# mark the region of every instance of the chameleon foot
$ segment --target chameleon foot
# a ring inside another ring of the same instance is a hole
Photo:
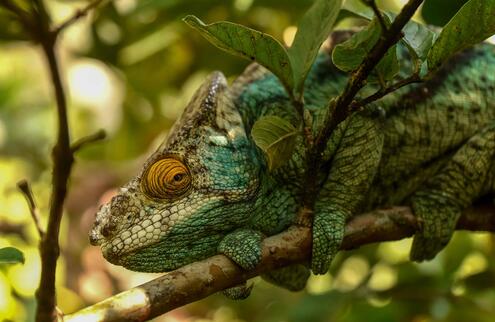
[[[414,237],[410,255],[411,260],[419,262],[433,259],[449,242],[453,234],[457,220],[461,212],[460,208],[443,202],[438,198],[434,198],[430,196],[426,196],[422,198],[419,197],[413,200],[413,209],[416,216],[422,220],[422,230],[418,233]]]
[[[232,300],[242,300],[248,298],[252,290],[254,284],[250,282],[249,286],[245,281],[244,283],[224,290],[222,292],[226,297]]]
[[[299,291],[304,289],[307,281],[310,275],[309,269],[305,266],[301,264],[295,264],[280,269],[274,270],[262,275],[263,279],[273,284],[287,289],[291,291]]]
[[[311,269],[314,274],[325,274],[328,270],[332,261],[339,249],[344,235],[345,216],[332,213],[333,214],[323,213],[316,213],[313,223],[313,241],[312,252]]]
[[[217,250],[228,257],[244,269],[249,270],[253,269],[259,262],[261,258],[261,242],[263,237],[261,233],[250,229],[239,229],[225,236],[225,237],[220,243]]]
[[[486,189],[485,183],[492,166],[495,149],[495,124],[491,124],[472,137],[462,146],[458,150],[442,169],[428,181],[424,185],[412,198],[412,204],[415,215],[423,221],[422,229],[414,238],[410,256],[411,260],[420,261],[432,259],[449,241],[453,233],[457,221],[462,211],[483,194]]]

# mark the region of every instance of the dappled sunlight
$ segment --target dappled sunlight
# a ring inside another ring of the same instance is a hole
[[[320,275],[311,275],[307,283],[306,287],[306,291],[310,294],[315,294],[313,295],[321,294],[325,293],[331,290],[333,285],[332,286],[333,279],[329,272],[328,274]]]
[[[372,267],[372,274],[370,279],[368,283],[369,288],[375,291],[383,291],[389,289],[393,287],[397,284],[397,270],[391,266],[383,263],[379,263]]]
[[[370,268],[367,259],[361,256],[352,256],[345,260],[335,278],[334,283],[335,288],[341,291],[349,291],[354,289],[360,285],[367,277],[370,272]]]
[[[94,113],[97,127],[105,128],[109,132],[115,131],[121,120],[121,106],[123,97],[121,81],[108,67],[97,61],[93,60],[79,60],[72,63],[68,69],[68,75],[69,91],[74,102],[81,105],[90,110]]]

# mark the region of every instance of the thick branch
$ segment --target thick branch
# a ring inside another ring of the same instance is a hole
[[[52,187],[50,202],[50,208],[46,233],[42,239],[39,246],[41,255],[41,274],[40,283],[36,293],[37,303],[36,321],[53,321],[56,315],[55,282],[55,275],[57,260],[60,252],[59,247],[59,235],[60,225],[63,213],[63,207],[67,192],[67,185],[74,159],[70,145],[70,140],[67,116],[67,106],[65,94],[55,53],[55,36],[45,28],[45,34],[40,40],[43,51],[48,64],[54,92],[56,100],[58,120],[57,136],[57,140],[52,152],[53,164]]]
[[[41,258],[41,276],[36,295],[37,302],[36,321],[40,322],[47,321],[54,321],[57,317],[55,293],[55,274],[57,261],[59,254],[59,237],[60,225],[63,213],[63,207],[67,192],[68,181],[74,160],[73,153],[79,149],[85,144],[104,137],[104,133],[100,132],[92,136],[84,138],[77,142],[71,148],[67,112],[67,102],[58,64],[55,47],[58,34],[62,29],[86,14],[103,1],[101,0],[93,1],[60,26],[52,31],[51,18],[43,0],[31,0],[30,5],[30,11],[26,12],[16,5],[15,1],[5,0],[0,4],[17,17],[23,26],[30,34],[34,43],[40,43],[49,70],[56,102],[58,127],[56,143],[52,152],[53,163],[52,186],[50,201],[50,208],[46,233],[40,225],[39,218],[32,194],[26,182],[20,182],[19,187],[27,198],[31,213],[41,238],[39,246]]]
[[[244,271],[226,257],[222,255],[217,255],[202,261],[196,262],[166,274],[142,285],[116,295],[101,302],[77,312],[64,317],[64,322],[87,321],[140,321],[147,320],[194,301],[201,299],[226,288],[231,287],[251,278],[273,269],[285,266],[289,264],[309,260],[311,252],[311,232],[309,228],[297,227],[293,226],[287,231],[264,240],[262,258],[261,262],[254,271]],[[345,236],[342,247],[343,250],[353,249],[369,243],[396,240],[412,236],[417,229],[417,222],[409,207],[395,207],[387,209],[379,210],[358,216],[347,224]],[[476,231],[490,231],[495,232],[495,206],[482,205],[465,212],[459,221],[457,229],[464,229]]]

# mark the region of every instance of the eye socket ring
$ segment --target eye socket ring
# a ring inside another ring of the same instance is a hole
[[[156,161],[147,168],[144,173],[141,182],[141,186],[144,193],[149,197],[157,199],[170,199],[181,196],[189,190],[191,183],[191,176],[189,170],[185,164],[176,158],[168,157]]]

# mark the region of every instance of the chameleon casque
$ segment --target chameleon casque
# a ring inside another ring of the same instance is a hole
[[[294,222],[304,182],[306,147],[299,137],[294,154],[283,166],[273,171],[268,170],[262,151],[257,148],[250,136],[250,131],[255,121],[262,116],[276,115],[297,124],[297,116],[284,89],[275,76],[257,64],[252,64],[229,86],[221,72],[213,72],[196,93],[166,139],[146,162],[139,174],[123,187],[111,201],[100,208],[90,235],[90,243],[101,246],[104,257],[112,263],[137,271],[165,272],[221,252],[245,269],[256,267],[261,255],[260,244],[263,238],[283,231]],[[459,53],[446,63],[435,76],[422,84],[410,85],[388,95],[353,114],[340,124],[332,134],[323,153],[324,165],[317,183],[321,188],[314,208],[311,270],[317,274],[325,274],[342,241],[345,222],[355,214],[378,207],[393,205],[410,205],[415,213],[423,222],[422,229],[414,238],[410,258],[416,261],[432,259],[451,239],[459,214],[474,201],[495,191],[495,46],[483,43]],[[319,54],[305,83],[305,105],[312,115],[314,133],[323,125],[329,100],[338,95],[346,84],[349,75],[340,71],[331,63],[330,50],[326,49]],[[294,265],[268,273],[265,277],[270,281],[292,290],[304,288],[310,269],[303,265]],[[225,293],[237,299],[249,294],[249,288],[241,285]],[[331,47],[349,37],[350,32],[334,32],[330,38]],[[408,75],[411,65],[401,58],[401,74]]]

